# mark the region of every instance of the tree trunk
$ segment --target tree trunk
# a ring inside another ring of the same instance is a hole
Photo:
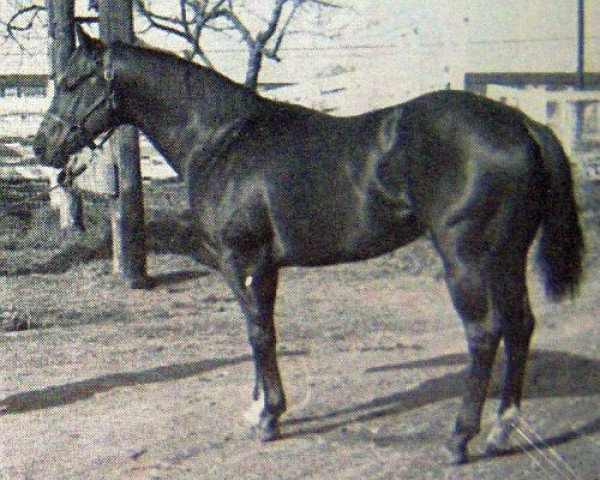
[[[141,172],[139,154],[139,134],[133,126],[123,126],[116,130],[109,141],[114,163],[117,167],[119,192],[117,198],[113,200],[111,211],[111,220],[113,235],[113,270],[132,288],[148,288],[151,284],[147,275],[143,197]],[[98,10],[101,39],[107,44],[119,40],[130,43],[134,43],[132,0],[98,0]]]
[[[75,47],[74,20],[74,0],[46,0],[46,6],[48,14],[48,25],[50,41],[49,50],[52,76],[55,81],[62,74]],[[54,187],[52,192],[53,206],[59,213],[61,230],[83,231],[81,199],[73,189],[68,189],[55,185],[51,182]]]
[[[247,69],[245,83],[246,86],[254,90],[256,90],[258,86],[258,78],[262,64],[262,57],[263,55],[260,49],[256,48],[250,50],[247,65]]]

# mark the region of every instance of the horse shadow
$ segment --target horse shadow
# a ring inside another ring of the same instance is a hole
[[[342,428],[380,418],[397,415],[445,400],[461,399],[464,392],[464,382],[468,358],[466,354],[448,354],[425,359],[387,365],[366,369],[365,375],[404,370],[451,366],[465,366],[462,370],[427,380],[412,389],[374,398],[368,402],[358,403],[322,414],[291,418],[284,422],[283,438],[290,438],[312,434],[323,434]],[[565,398],[600,395],[600,361],[565,352],[544,350],[536,350],[531,353],[524,392],[524,398]],[[547,448],[600,432],[600,415],[582,426],[551,438],[541,439],[526,446],[503,451],[500,455],[509,455],[540,448]],[[500,398],[502,384],[501,373],[504,367],[503,361],[500,364],[491,382],[489,398]],[[377,443],[392,444],[406,442],[406,436],[390,435],[384,438],[370,439]]]
[[[201,375],[217,369],[252,361],[250,354],[229,358],[223,357],[165,366],[134,372],[113,373],[98,377],[11,395],[0,401],[0,416],[21,413],[66,405],[92,398],[96,394],[123,387],[166,382]],[[350,425],[363,423],[371,420],[400,414],[445,400],[459,399],[462,395],[465,369],[424,381],[416,388],[375,398],[367,402],[357,403],[324,414],[287,419],[283,424],[283,439],[312,434],[324,434]],[[525,388],[525,398],[563,398],[600,395],[600,362],[581,356],[559,351],[536,350],[532,352]],[[467,357],[463,354],[449,354],[431,358],[370,368],[365,371],[366,376],[377,373],[445,366],[467,366]],[[519,448],[505,450],[501,455],[512,455],[522,451],[555,446],[587,436],[600,433],[600,417],[597,417],[581,427]],[[490,390],[490,397],[498,397],[501,387],[501,380],[495,375]],[[406,441],[405,436],[392,436],[377,440],[382,444],[392,444]],[[282,351],[281,356],[304,356],[309,353],[304,350]]]
[[[152,277],[154,285],[158,287],[170,287],[191,280],[193,280],[207,276],[211,274],[210,270],[190,269],[157,274]]]
[[[158,367],[140,371],[113,373],[93,378],[11,395],[0,401],[0,416],[5,415],[16,414],[62,406],[89,399],[97,394],[109,391],[117,388],[174,381],[204,374],[217,369],[253,361],[249,354],[230,358],[218,358]],[[281,356],[299,356],[306,355],[307,351],[299,350],[291,350],[280,353]]]

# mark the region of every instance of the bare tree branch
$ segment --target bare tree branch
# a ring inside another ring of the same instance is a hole
[[[309,0],[309,2],[323,7],[330,8],[334,8],[339,9],[344,8],[343,6],[333,2],[324,1],[320,0]]]
[[[18,45],[21,50],[25,50],[24,46],[18,38],[18,32],[26,32],[32,30],[41,13],[45,11],[45,6],[41,5],[33,4],[26,7],[20,8],[13,13],[6,21],[0,20],[0,24],[4,27],[3,35],[6,39],[14,41]]]
[[[297,1],[293,3],[292,9],[287,18],[283,24],[274,42],[272,47],[268,49],[263,48],[263,53],[270,59],[277,61],[281,61],[278,55],[278,52],[283,42],[284,37],[289,33],[289,26],[294,17],[302,2]]]
[[[289,36],[309,32],[311,29],[292,29],[295,18],[310,15],[309,7],[316,10],[320,16],[320,11],[344,8],[333,0],[260,0],[271,5],[264,15],[259,15],[250,5],[248,0],[178,0],[173,14],[158,12],[149,0],[133,0],[134,7],[138,15],[145,20],[147,25],[143,32],[151,30],[158,30],[181,39],[188,47],[183,53],[188,59],[196,59],[208,66],[216,68],[203,45],[206,37],[205,32],[221,34],[238,40],[245,48],[247,56],[245,84],[252,88],[256,88],[264,59],[280,61],[280,52],[285,39]],[[42,12],[46,10],[42,0],[33,0],[38,3],[25,4],[15,1],[15,11],[4,21],[0,19],[1,36],[7,41],[14,41],[24,52],[26,48],[19,38],[23,34],[34,29],[35,24],[40,22]],[[329,35],[320,20],[311,35],[331,38],[336,35]],[[87,23],[96,21],[95,17],[89,16],[75,20]],[[89,0],[89,9],[97,7],[97,0]]]
[[[311,6],[318,9],[336,9],[343,8],[340,4],[329,0],[269,0],[272,5],[266,18],[261,17],[249,8],[245,0],[179,0],[179,14],[172,16],[157,13],[146,0],[134,0],[137,11],[146,19],[149,29],[157,29],[174,35],[186,41],[190,48],[186,55],[190,58],[198,58],[203,64],[212,65],[202,45],[206,30],[226,35],[235,34],[247,50],[246,85],[255,89],[264,58],[275,61],[280,61],[279,53],[286,37],[291,33],[297,34],[305,30],[292,30],[291,26],[295,18],[304,12],[303,7]],[[257,29],[254,22],[247,22],[240,13],[239,9],[244,9],[257,18],[263,26]],[[332,35],[321,34],[325,38],[332,38]]]
[[[14,1],[14,8],[7,19],[0,18],[0,37],[3,37],[4,42],[12,42],[18,46],[24,53],[29,47],[22,41],[29,32],[35,31],[38,26],[46,30],[47,17],[43,14],[47,11],[47,6],[43,2],[22,6],[27,2]],[[78,16],[74,20],[79,23],[97,23],[97,17],[93,16]],[[9,7],[5,7],[5,11],[10,11]]]

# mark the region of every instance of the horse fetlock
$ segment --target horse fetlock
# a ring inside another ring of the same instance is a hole
[[[459,435],[455,434],[446,442],[446,447],[450,463],[456,465],[464,464],[469,461],[468,448],[468,443],[471,437],[467,435],[463,434]]]
[[[496,423],[491,430],[486,439],[486,455],[491,455],[496,453],[506,447],[511,434],[514,429],[518,427],[520,419],[520,412],[518,408],[513,405],[499,415]]]
[[[513,405],[505,410],[505,411],[499,414],[498,419],[501,422],[507,423],[515,426],[519,423],[520,419],[520,409],[516,406]]]
[[[469,462],[468,449],[468,442],[480,432],[480,426],[479,415],[474,415],[473,413],[463,409],[457,419],[454,431],[446,445],[449,455],[450,462],[457,465]]]

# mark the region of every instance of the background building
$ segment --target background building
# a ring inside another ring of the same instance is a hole
[[[560,0],[503,1],[483,0],[476,2],[465,0],[373,0],[366,2],[338,0],[348,8],[336,10],[326,19],[337,34],[330,36],[298,33],[289,36],[282,48],[280,62],[265,61],[260,77],[264,94],[280,100],[295,102],[336,114],[352,114],[404,101],[426,91],[448,88],[466,88],[519,107],[538,120],[551,125],[561,137],[570,151],[593,150],[597,147],[600,53],[600,0],[586,0],[585,54],[586,90],[578,93],[574,87],[577,64],[577,2]],[[45,29],[38,27],[20,38],[21,45],[6,41],[0,45],[0,128],[10,133],[20,129],[24,134],[34,133],[40,113],[45,110],[52,89],[48,82],[48,61]],[[235,39],[224,40],[220,37],[212,42],[207,38],[211,58],[218,69],[235,80],[242,81],[245,73],[244,53]],[[186,46],[162,32],[147,31],[141,18],[137,23],[144,43],[181,52]],[[0,0],[0,6],[5,10],[15,3],[11,0]],[[78,9],[85,9],[88,1],[77,1]],[[160,2],[168,10],[171,0]]]

